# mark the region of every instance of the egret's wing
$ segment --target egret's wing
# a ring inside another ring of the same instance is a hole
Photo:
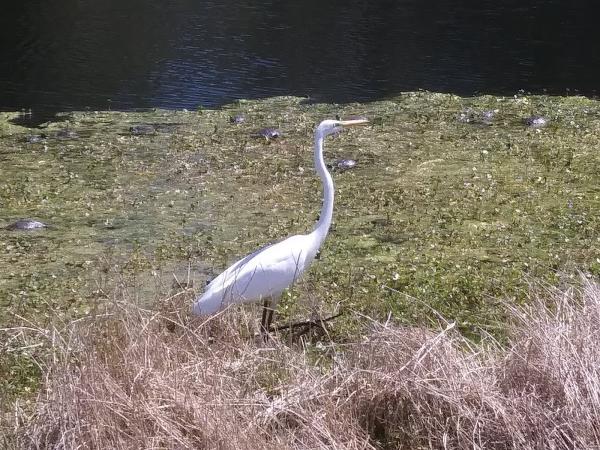
[[[259,276],[266,281],[269,275],[273,276],[294,271],[299,262],[301,250],[295,245],[301,236],[293,236],[283,240],[263,247],[234,263],[210,283],[207,288],[207,291],[214,287],[224,290],[236,283],[247,284],[253,281]],[[263,285],[267,284],[263,280]]]
[[[232,272],[238,270],[242,266],[243,266],[249,262],[252,259],[260,254],[264,252],[277,243],[270,243],[239,260],[226,269],[221,275],[225,274],[227,272]],[[216,278],[209,283],[209,287],[216,279]]]
[[[233,264],[212,281],[207,287],[203,295],[195,302],[202,311],[208,313],[216,311],[225,304],[251,301],[270,296],[278,295],[293,282],[304,269],[306,256],[304,247],[306,236],[293,236],[280,242],[266,246],[252,253]]]

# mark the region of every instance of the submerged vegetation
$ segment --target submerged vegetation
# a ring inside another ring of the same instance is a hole
[[[129,292],[128,301],[152,309],[161,298],[202,289],[203,283],[233,260],[267,242],[311,229],[320,208],[321,188],[312,168],[312,130],[323,117],[366,115],[373,125],[328,139],[325,146],[326,162],[355,159],[352,169],[333,173],[336,190],[334,225],[317,261],[299,286],[285,295],[279,309],[281,322],[339,311],[348,312],[330,324],[328,339],[336,343],[355,342],[376,322],[391,319],[395,325],[438,326],[440,316],[454,322],[462,334],[474,339],[489,333],[501,340],[506,338],[506,303],[526,303],[532,279],[563,288],[578,283],[577,270],[589,277],[600,276],[600,102],[578,97],[461,97],[428,93],[408,93],[387,101],[344,105],[313,104],[297,98],[242,101],[219,110],[72,113],[36,132],[12,124],[13,113],[0,116],[0,210],[0,227],[8,227],[21,217],[49,224],[48,228],[23,231],[0,228],[0,323],[5,344],[0,355],[0,393],[7,420],[37,392],[51,352],[46,339],[21,345],[27,329],[59,329],[73,319],[106,314],[121,292]],[[255,135],[267,127],[281,131],[276,139],[259,138]],[[527,119],[535,116],[547,119],[543,127],[528,125]],[[230,121],[239,114],[244,121]]]

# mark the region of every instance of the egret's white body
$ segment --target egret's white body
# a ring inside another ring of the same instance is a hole
[[[276,298],[306,270],[316,255],[317,246],[312,241],[312,235],[295,235],[275,244],[260,249],[235,263],[223,272],[208,285],[204,293],[194,304],[194,312],[198,314],[211,314],[220,310],[225,306],[232,303],[241,303],[255,301],[264,298]]]
[[[338,120],[326,120],[317,126],[315,133],[315,167],[323,183],[324,198],[320,218],[311,234],[293,236],[274,244],[264,247],[236,262],[209,283],[205,291],[193,304],[193,314],[212,314],[231,304],[250,302],[265,300],[265,308],[263,315],[262,331],[267,332],[272,316],[272,310],[276,305],[283,291],[294,283],[298,278],[310,265],[327,235],[333,215],[334,189],[332,178],[326,168],[323,157],[323,143],[325,136],[339,131],[341,126],[349,126],[367,123],[366,119],[344,121]]]

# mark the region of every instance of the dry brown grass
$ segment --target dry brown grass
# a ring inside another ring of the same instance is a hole
[[[157,313],[122,303],[116,304],[110,314],[72,324],[66,331],[45,334],[53,337],[53,363],[47,367],[45,386],[38,399],[36,413],[23,427],[18,445],[25,448],[54,449],[187,449],[267,449],[274,448],[349,449],[395,448],[587,449],[600,447],[600,286],[588,283],[583,289],[541,294],[526,308],[511,308],[514,321],[508,345],[502,346],[489,337],[476,344],[467,341],[449,324],[440,332],[374,323],[372,331],[357,342],[344,344],[284,343],[276,339],[268,345],[256,342],[251,331],[253,322],[239,310],[228,311],[206,322],[190,319],[185,310],[171,304]]]

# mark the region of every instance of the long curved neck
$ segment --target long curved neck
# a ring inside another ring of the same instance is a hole
[[[334,199],[334,186],[332,178],[326,168],[323,156],[323,146],[324,136],[318,132],[315,135],[315,145],[314,160],[315,168],[323,184],[323,203],[319,219],[311,235],[314,236],[318,246],[322,244],[326,237],[332,220]]]

